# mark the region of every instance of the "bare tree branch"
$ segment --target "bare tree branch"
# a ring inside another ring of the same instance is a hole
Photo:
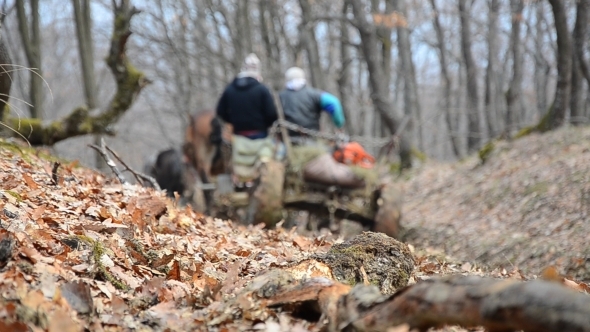
[[[126,184],[128,183],[125,178],[122,174],[118,169],[116,165],[109,157],[106,150],[104,139],[101,140],[101,145],[100,147],[96,145],[93,144],[87,145],[97,151],[104,159],[106,163],[111,169],[121,184]]]
[[[140,12],[130,4],[130,0],[121,0],[118,4],[114,1],[114,12],[115,16],[110,51],[106,61],[115,79],[117,86],[117,90],[106,110],[97,115],[93,116],[86,107],[80,107],[64,118],[46,125],[39,119],[27,119],[15,117],[4,114],[4,118],[0,119],[14,130],[13,136],[25,136],[31,145],[52,145],[58,142],[72,137],[90,134],[105,134],[110,135],[115,134],[111,126],[119,120],[131,106],[143,88],[151,82],[131,64],[126,54],[126,47],[128,39],[131,34],[130,25],[132,17]]]

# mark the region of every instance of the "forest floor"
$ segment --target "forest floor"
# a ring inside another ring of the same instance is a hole
[[[504,268],[508,270],[519,269],[526,275],[539,275],[547,266],[555,266],[560,273],[581,280],[590,281],[590,219],[590,127],[560,129],[546,134],[533,134],[511,142],[503,141],[497,143],[486,163],[482,164],[478,156],[472,156],[457,163],[449,164],[430,163],[412,173],[403,183],[405,198],[403,208],[403,224],[407,228],[404,239],[418,248],[434,248],[457,259],[476,263],[488,269]]]
[[[104,175],[63,160],[56,169],[55,159],[39,150],[33,150],[0,140],[0,331],[39,331],[62,332],[86,330],[97,331],[185,331],[194,330],[227,331],[251,329],[263,331],[320,331],[321,322],[290,315],[287,307],[279,310],[262,306],[244,291],[255,277],[277,268],[284,268],[318,253],[325,253],[332,245],[343,240],[327,235],[306,237],[282,228],[267,230],[260,226],[246,227],[199,214],[188,208],[180,208],[161,193],[133,185],[122,185],[110,175]],[[410,278],[410,284],[436,276],[457,274],[526,280],[536,278],[546,267],[555,266],[561,274],[578,281],[590,280],[589,223],[586,219],[590,208],[590,128],[574,128],[541,135],[533,135],[511,142],[500,142],[483,166],[475,156],[453,164],[428,163],[412,171],[400,182],[404,192],[403,220],[404,236],[415,256],[416,267]],[[444,331],[466,331],[453,326]]]

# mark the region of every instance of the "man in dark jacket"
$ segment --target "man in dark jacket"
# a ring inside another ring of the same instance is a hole
[[[269,90],[265,85],[261,83],[262,79],[260,69],[260,62],[257,56],[252,53],[247,56],[242,67],[241,71],[231,83],[227,86],[218,103],[216,111],[218,116],[224,121],[232,125],[234,134],[246,137],[250,139],[258,139],[267,137],[268,133],[268,129],[277,119],[277,112],[273,98]]]

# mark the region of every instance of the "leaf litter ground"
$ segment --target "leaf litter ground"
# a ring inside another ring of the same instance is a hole
[[[460,260],[474,262],[490,269],[505,268],[510,270],[517,268],[527,275],[539,275],[544,268],[553,265],[560,273],[579,280],[590,281],[590,224],[589,220],[590,206],[590,128],[567,128],[542,135],[534,134],[514,141],[497,143],[488,161],[482,165],[477,157],[470,157],[456,164],[431,164],[418,170],[403,183],[405,198],[403,209],[404,225],[407,229],[405,239],[417,247],[437,249]]]
[[[0,148],[0,331],[128,331],[180,331],[197,330],[226,331],[252,329],[270,331],[318,331],[321,326],[281,311],[268,309],[248,298],[235,296],[256,276],[327,251],[338,239],[326,235],[309,238],[281,228],[266,230],[261,227],[246,227],[204,216],[187,208],[179,208],[161,193],[132,185],[123,185],[94,171],[78,167],[74,163],[62,165],[58,170],[58,184],[53,183],[52,162],[19,148]],[[412,283],[438,275],[461,274],[527,279],[517,268],[480,269],[480,264],[491,263],[476,253],[487,248],[479,246],[493,239],[492,234],[502,234],[513,240],[513,224],[497,226],[499,215],[510,214],[501,208],[517,204],[515,196],[530,201],[524,193],[555,192],[550,178],[528,177],[515,184],[507,175],[518,172],[521,152],[498,149],[511,157],[493,157],[488,165],[477,167],[472,159],[456,166],[442,165],[428,166],[416,171],[415,177],[403,183],[406,193],[404,225],[410,229],[406,235],[417,249],[417,266],[411,278]],[[520,267],[533,268],[561,260],[564,255],[534,257],[513,264]],[[572,246],[576,239],[566,243],[572,257],[581,254],[585,248]],[[583,154],[577,144],[561,148],[575,155]],[[544,152],[531,164],[548,165]],[[585,167],[587,160],[573,161],[560,162]],[[579,130],[577,139],[590,138],[590,133]],[[552,171],[539,166],[539,174],[552,175]],[[456,259],[447,257],[437,249],[447,249]],[[512,171],[502,175],[490,174],[504,168]],[[511,255],[519,255],[512,246],[504,250]],[[489,194],[484,190],[498,190],[498,198]],[[535,185],[540,181],[547,181],[547,187]],[[538,213],[534,209],[526,215],[530,218]],[[488,250],[501,250],[502,246],[490,246]],[[451,327],[445,331],[465,331]]]

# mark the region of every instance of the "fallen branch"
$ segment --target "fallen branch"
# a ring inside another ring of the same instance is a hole
[[[121,184],[125,184],[128,183],[125,178],[122,174],[118,169],[116,165],[110,158],[107,153],[105,146],[104,139],[101,139],[101,145],[100,147],[93,144],[89,144],[88,146],[96,150],[102,157],[114,173]]]
[[[267,299],[266,304],[270,306],[285,305],[286,308],[292,308],[297,304],[316,302],[323,316],[329,318],[329,331],[385,331],[391,327],[406,324],[421,331],[425,331],[430,328],[438,328],[448,325],[459,325],[465,327],[483,326],[489,331],[513,331],[517,330],[541,332],[575,331],[584,332],[590,331],[590,296],[572,290],[557,283],[541,280],[522,282],[514,280],[502,280],[472,276],[452,276],[445,278],[437,278],[421,282],[405,288],[390,296],[382,296],[375,286],[358,285],[343,294],[346,289],[322,278],[309,279],[298,284],[292,283]]]
[[[127,165],[121,157],[113,150],[110,147],[106,146],[106,149],[125,167],[124,171],[128,171],[133,174],[135,178],[141,185],[145,187],[145,182],[143,181],[146,181],[150,183],[152,187],[159,191],[161,190],[160,186],[154,178],[148,175],[141,173],[137,172]]]

